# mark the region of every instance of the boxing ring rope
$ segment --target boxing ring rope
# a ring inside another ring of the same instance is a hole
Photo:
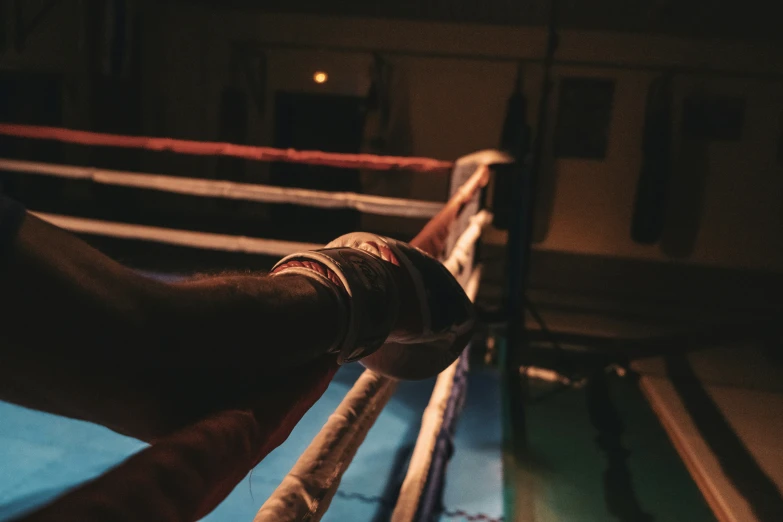
[[[150,226],[120,223],[37,212],[30,213],[57,226],[73,232],[127,239],[143,240],[167,244],[197,248],[272,256],[283,256],[300,251],[320,248],[324,245],[319,244],[228,235],[213,233],[197,232]]]
[[[258,423],[252,410],[223,411],[156,442],[92,482],[68,494],[24,520],[43,520],[69,518],[89,519],[96,511],[93,505],[98,498],[102,515],[137,514],[143,518],[176,521],[196,520],[214,508],[238,477],[244,476],[272,449],[266,439],[269,429]],[[456,174],[452,175],[452,196],[445,205],[424,203],[417,207],[418,217],[438,209],[436,213],[410,243],[441,259],[473,300],[477,291],[481,270],[472,266],[474,245],[493,216],[485,210],[469,216],[466,212],[479,210],[479,193],[489,180],[489,166],[498,156],[478,156],[461,165],[422,158],[397,158],[296,151],[166,139],[107,135],[53,128],[0,124],[0,134],[100,146],[133,147],[193,154],[220,154],[251,159],[299,162],[324,165],[381,170],[408,168],[424,172],[441,172],[452,167],[470,175],[455,188]],[[362,441],[396,388],[396,381],[365,370],[299,460],[256,515],[254,522],[317,520],[325,513],[344,473]],[[414,521],[431,475],[433,451],[449,421],[446,414],[456,398],[457,381],[467,368],[466,352],[439,377],[423,418],[423,424],[394,514],[394,522]],[[75,231],[225,250],[281,255],[319,245],[130,225],[40,213],[41,218]],[[167,182],[183,178],[1,160],[0,169],[84,179],[111,184],[166,191],[192,190],[191,194],[240,199],[283,197],[283,192],[266,191],[267,187],[254,191],[244,184],[185,179],[183,186]],[[303,204],[322,204],[325,193],[295,189],[302,197]],[[141,511],[132,493],[137,490],[147,491],[147,503]],[[395,198],[381,198],[380,211],[391,211],[398,203]],[[352,199],[350,204],[373,204],[362,197]],[[171,483],[190,485],[172,489]]]
[[[427,158],[383,156],[368,154],[331,153],[318,151],[303,151],[215,142],[109,134],[51,127],[0,123],[0,135],[21,138],[49,140],[82,145],[142,149],[154,151],[165,151],[193,155],[218,155],[258,161],[298,163],[343,168],[367,170],[410,170],[420,172],[447,173],[452,169],[453,163]]]
[[[124,172],[88,167],[78,167],[16,160],[0,159],[0,170],[37,175],[43,175],[69,179],[88,180],[97,184],[145,189],[197,196],[206,196],[266,203],[284,203],[323,208],[350,208],[366,213],[414,218],[431,218],[441,210],[443,203],[368,195],[349,192],[334,192],[234,182],[130,172]]]

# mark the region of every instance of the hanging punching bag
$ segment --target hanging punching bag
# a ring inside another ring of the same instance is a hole
[[[527,101],[522,88],[522,65],[519,64],[514,89],[508,100],[500,143],[500,150],[509,154],[519,163],[524,163],[530,151],[531,129],[527,122]],[[494,217],[492,225],[501,230],[508,230],[511,208],[512,181],[509,177],[512,172],[499,172],[495,179],[494,189],[492,197],[492,205]]]
[[[642,164],[637,188],[631,230],[632,241],[643,244],[653,244],[659,241],[663,232],[665,214],[672,168],[672,147],[673,105],[670,76],[666,75],[652,81],[648,93],[642,143]]]

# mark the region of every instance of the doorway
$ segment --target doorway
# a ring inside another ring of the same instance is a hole
[[[364,98],[355,96],[284,92],[279,92],[275,94],[274,147],[346,153],[358,153],[362,142]],[[357,211],[350,209],[331,210],[292,205],[274,205],[271,214],[274,227],[285,230],[285,236],[302,241],[325,242],[342,234],[358,230],[361,218]],[[274,163],[271,169],[271,183],[278,186],[305,188],[335,192],[342,191],[359,192],[361,188],[359,171],[340,168],[284,163]]]

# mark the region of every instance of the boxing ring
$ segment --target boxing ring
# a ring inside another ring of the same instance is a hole
[[[264,452],[260,428],[248,417],[227,414],[217,422],[202,422],[149,446],[94,425],[0,403],[0,520],[11,520],[32,512],[88,519],[84,499],[96,494],[134,488],[140,471],[160,459],[159,449],[197,457],[210,465],[208,473],[202,469],[203,499],[188,511],[188,501],[176,494],[156,492],[147,512],[131,509],[133,495],[121,493],[111,501],[116,513],[144,513],[145,520],[189,520],[199,518],[213,507],[209,499],[226,477],[246,476],[224,501],[202,519],[210,521],[347,520],[357,521],[502,520],[504,507],[500,378],[493,369],[468,369],[468,350],[434,380],[398,383],[351,363],[341,368],[324,395],[296,427],[286,442],[252,468],[253,458]],[[493,215],[483,207],[482,191],[489,181],[493,165],[511,161],[499,152],[486,151],[463,157],[453,163],[423,158],[407,158],[285,150],[218,143],[101,134],[53,128],[0,124],[0,135],[33,140],[52,140],[77,146],[131,148],[204,156],[219,155],[258,161],[290,162],[365,170],[410,170],[427,175],[450,176],[450,197],[445,203],[161,175],[6,159],[0,159],[0,171],[26,175],[86,180],[94,184],[268,204],[286,203],[323,208],[348,208],[368,213],[429,220],[411,242],[440,259],[474,299],[481,281],[481,265],[477,262],[476,244]],[[40,218],[78,234],[175,245],[188,248],[280,257],[293,252],[317,248],[317,244],[203,232],[36,212]],[[170,279],[181,275],[156,273],[155,277]]]

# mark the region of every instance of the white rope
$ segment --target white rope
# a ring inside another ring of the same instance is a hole
[[[73,232],[128,239],[135,239],[196,248],[282,257],[293,253],[321,248],[324,245],[297,242],[217,234],[103,221],[67,216],[33,212],[30,213],[56,226]]]
[[[486,210],[482,210],[470,218],[468,226],[461,233],[450,252],[449,257],[444,263],[447,269],[459,280],[464,284],[465,269],[470,266],[473,257],[474,247],[484,228],[493,220],[493,214]]]
[[[0,170],[73,179],[88,180],[98,184],[146,189],[198,196],[206,196],[267,203],[286,203],[323,208],[351,208],[365,213],[413,218],[430,218],[443,208],[443,203],[359,194],[350,192],[334,192],[223,181],[108,170],[86,167],[60,165],[4,159],[0,159]]]
[[[391,397],[396,387],[396,381],[379,375],[369,370],[365,370],[324,426],[295,464],[293,468],[257,513],[254,522],[283,522],[318,521],[326,511],[350,462],[383,408]],[[469,279],[466,291],[472,300],[476,295],[480,274],[478,270]],[[474,229],[468,228],[463,234],[476,240]],[[456,262],[451,257],[443,264],[453,267]],[[475,223],[484,223],[487,218],[482,218]]]
[[[454,378],[459,362],[458,359],[439,374],[429,402],[422,416],[422,423],[406,474],[391,518],[391,522],[408,522],[413,520],[418,509],[431,465],[438,434],[443,423],[446,409],[454,386]],[[474,300],[478,289],[481,273],[480,265],[472,272],[465,289],[470,299]]]
[[[113,222],[45,213],[30,212],[38,217],[59,227],[73,232],[119,238],[141,240],[189,247],[223,251],[274,256],[283,256],[297,252],[313,250],[323,246],[319,244],[307,243],[200,232]],[[470,253],[484,226],[491,222],[492,214],[487,211],[482,211],[471,218],[471,223],[462,234],[455,245],[449,258],[443,263],[459,280],[463,280],[465,263],[470,257]]]
[[[398,382],[370,371],[365,370],[282,482],[257,513],[253,522],[268,522],[317,521],[327,509],[343,475],[369,430],[396,389]]]

